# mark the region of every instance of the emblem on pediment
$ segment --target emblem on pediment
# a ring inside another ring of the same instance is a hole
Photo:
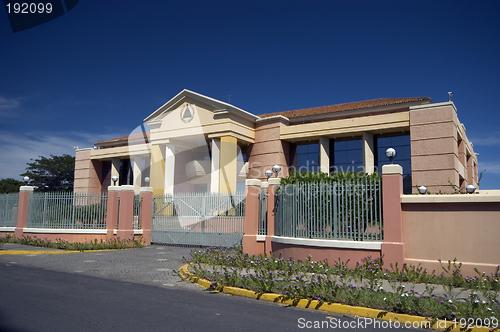
[[[195,109],[196,108],[191,105],[187,105],[181,110],[180,114],[181,120],[185,123],[189,123],[194,117]]]

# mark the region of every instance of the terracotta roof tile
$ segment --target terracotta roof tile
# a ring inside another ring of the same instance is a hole
[[[149,142],[149,132],[142,132],[144,133],[140,133],[111,139],[103,141],[95,142],[95,145],[108,145],[114,143],[120,143],[127,142],[130,140],[134,140],[142,138],[145,138],[146,142]]]
[[[431,102],[430,97],[411,97],[407,98],[384,98],[362,101],[339,104],[327,106],[318,107],[280,112],[258,115],[262,118],[279,115],[289,118],[295,118],[314,115],[333,113],[338,112],[351,110],[355,110],[374,107],[385,106],[409,103],[412,102],[427,101]]]
[[[429,97],[411,97],[407,98],[384,98],[362,101],[339,104],[334,105],[287,111],[258,115],[262,118],[279,115],[289,118],[289,119],[314,115],[326,114],[344,111],[353,110],[383,106],[402,104],[414,102],[432,102]],[[131,139],[138,139],[142,137],[146,138],[146,142],[149,142],[149,132],[146,132],[112,139],[98,142],[94,145],[109,145],[127,142]]]

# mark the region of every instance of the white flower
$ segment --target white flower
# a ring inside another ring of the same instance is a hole
[[[450,303],[453,303],[451,299],[447,301]]]
[[[385,301],[388,299],[386,298],[382,299]]]

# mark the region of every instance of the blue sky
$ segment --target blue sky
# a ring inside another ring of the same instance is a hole
[[[146,117],[185,88],[229,103],[255,114],[259,114],[378,98],[430,96],[434,102],[448,101],[447,91],[453,91],[459,118],[466,126],[467,134],[479,156],[479,170],[487,169],[481,181],[481,189],[500,189],[500,114],[497,100],[500,89],[500,3],[495,1],[155,1],[79,1],[75,8],[51,22],[17,33],[11,31],[5,10],[0,12],[0,178],[19,178],[31,158],[67,153],[74,155],[74,147],[92,147],[95,141],[128,135]]]

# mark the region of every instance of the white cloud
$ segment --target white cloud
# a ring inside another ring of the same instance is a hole
[[[500,174],[500,161],[483,161],[479,160],[478,163],[478,171],[480,172],[486,169],[485,174]]]
[[[475,137],[470,139],[470,141],[475,147],[480,146],[491,146],[500,145],[500,137],[496,136],[491,136],[487,137]]]
[[[0,96],[0,110],[11,110],[16,108],[19,107],[20,104],[18,100],[14,99],[10,99],[3,97]]]
[[[19,112],[14,112],[19,108],[20,104],[20,101],[16,99],[11,99],[3,97],[0,96],[0,122],[4,122],[8,119],[10,119],[18,117]]]
[[[40,156],[48,157],[51,155],[59,155],[66,154],[75,155],[74,147],[78,146],[80,148],[93,147],[93,142],[122,136],[124,135],[115,133],[107,134],[98,134],[79,132],[65,132],[61,133],[39,132],[18,133],[4,130],[0,130],[0,179],[7,178],[19,179],[21,173],[24,173],[28,162],[32,159],[36,159]]]

